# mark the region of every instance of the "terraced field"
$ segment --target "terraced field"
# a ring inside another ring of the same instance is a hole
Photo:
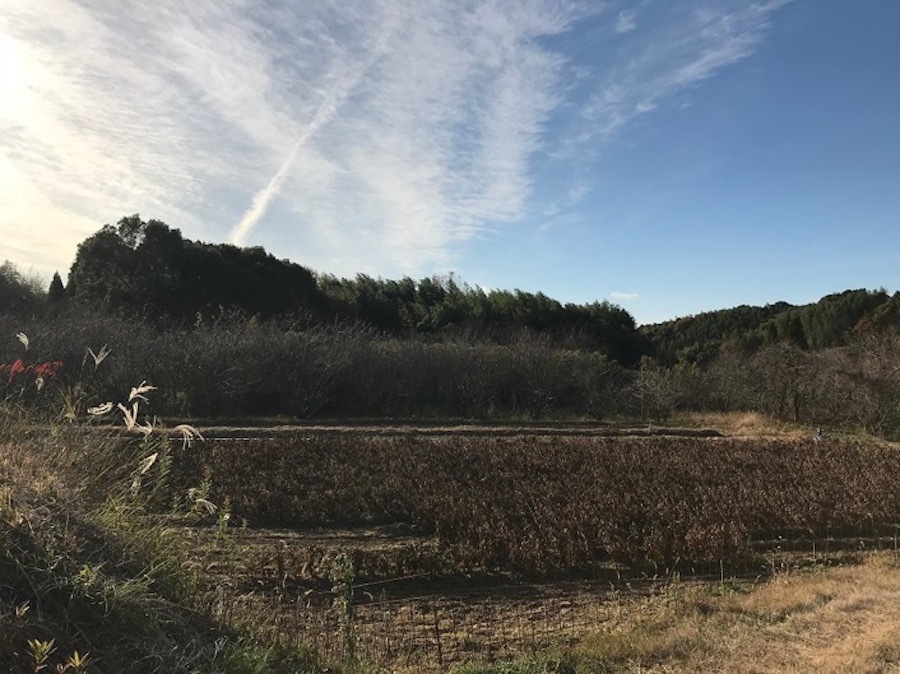
[[[185,485],[208,478],[211,500],[230,509],[231,525],[224,535],[202,526],[179,531],[195,545],[203,572],[215,575],[222,590],[217,610],[225,617],[258,615],[268,637],[310,644],[320,652],[341,660],[351,647],[368,662],[438,671],[467,660],[506,658],[568,644],[672,599],[673,583],[700,584],[713,589],[750,585],[789,569],[830,566],[857,560],[862,551],[897,548],[899,454],[893,446],[850,441],[785,438],[734,438],[712,431],[578,427],[319,427],[207,430],[208,439],[178,456],[171,476]],[[352,592],[352,614],[340,598]]]

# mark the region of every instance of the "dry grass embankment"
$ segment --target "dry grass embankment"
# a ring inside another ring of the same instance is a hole
[[[320,665],[302,649],[282,649],[277,643],[261,643],[247,626],[224,622],[215,610],[210,579],[184,570],[196,552],[182,545],[156,517],[148,517],[147,503],[130,489],[137,461],[128,443],[102,443],[71,428],[45,429],[42,437],[3,429],[7,438],[0,438],[0,671],[15,674],[62,672],[69,674],[188,672],[200,671],[211,674],[311,673],[337,670]]]
[[[708,587],[686,584],[669,592],[668,596],[636,617],[631,616],[586,639],[576,648],[573,672],[636,672],[665,674],[709,673],[782,674],[883,674],[900,671],[900,564],[894,552],[865,555],[859,565],[779,575],[755,588],[712,597]]]
[[[684,427],[691,428],[714,429],[729,437],[752,438],[776,438],[800,440],[809,439],[813,434],[808,426],[775,419],[758,412],[687,412],[676,415],[671,422]]]

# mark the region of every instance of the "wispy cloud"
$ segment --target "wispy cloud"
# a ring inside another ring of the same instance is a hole
[[[639,293],[635,292],[626,292],[614,291],[610,293],[610,298],[616,301],[626,302],[635,300],[639,298]]]
[[[331,170],[328,181],[297,180],[293,208],[313,229],[310,246],[322,249],[326,268],[343,272],[397,270],[406,273],[448,265],[454,245],[489,228],[525,215],[531,188],[530,159],[541,145],[546,117],[563,99],[558,87],[564,59],[538,46],[535,38],[563,30],[573,21],[573,10],[547,2],[523,3],[519,12],[506,3],[485,4],[469,12],[440,2],[423,2],[395,10],[399,29],[391,45],[357,90],[350,113],[336,117],[312,145],[327,157]]]
[[[585,123],[578,138],[579,145],[597,139],[611,139],[634,118],[655,110],[668,99],[696,85],[724,68],[752,54],[765,35],[773,11],[785,4],[787,0],[758,3],[726,1],[685,11],[681,10],[632,37],[633,42],[627,49],[629,56],[618,61],[596,78],[597,89],[590,95],[581,111]],[[620,13],[616,26],[617,32],[622,22]]]
[[[374,51],[368,58],[366,63],[356,72],[343,77],[329,89],[323,103],[319,106],[310,122],[303,130],[288,156],[265,187],[254,195],[251,207],[232,230],[230,237],[232,242],[238,245],[242,245],[252,230],[264,215],[273,197],[277,195],[294,162],[298,152],[318,131],[332,120],[346,98],[352,93],[368,70],[383,54],[386,44],[392,36],[393,29],[383,31],[376,41]]]
[[[569,187],[545,199],[552,204],[546,210],[563,212],[574,207],[591,191],[597,162],[608,145],[614,142],[638,119],[676,105],[685,105],[692,90],[726,68],[752,55],[759,46],[770,27],[773,13],[792,0],[771,0],[767,2],[747,3],[740,0],[724,0],[687,4],[647,0],[641,4],[642,20],[638,23],[636,9],[623,9],[612,17],[609,58],[578,69],[576,83],[569,93],[572,115],[560,120],[561,131],[552,150],[548,174],[562,176]]]
[[[615,32],[620,34],[629,32],[637,28],[636,12],[633,10],[623,10],[618,13],[615,24]]]
[[[104,223],[133,212],[161,219],[201,239],[277,245],[278,253],[332,273],[424,273],[449,266],[460,243],[549,209],[536,201],[538,166],[549,157],[572,157],[577,147],[581,166],[596,144],[610,141],[631,122],[755,50],[778,3],[748,4],[733,0],[675,9],[667,3],[643,3],[640,14],[615,4],[560,0],[490,0],[452,4],[439,0],[348,0],[339,4],[307,2],[121,3],[116,0],[46,0],[7,7],[0,15],[0,55],[5,66],[0,89],[0,238],[15,241],[9,255],[48,270],[68,265],[77,242]],[[566,48],[566,34],[604,25],[615,46],[614,58],[583,62]],[[577,203],[589,188],[575,179],[565,191]],[[650,22],[654,10],[666,20]]]

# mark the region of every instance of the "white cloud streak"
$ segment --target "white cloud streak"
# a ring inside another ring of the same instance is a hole
[[[459,244],[549,209],[535,202],[540,163],[550,156],[584,167],[598,143],[610,142],[631,122],[755,51],[778,3],[750,4],[729,0],[673,10],[667,3],[642,3],[639,23],[632,8],[572,0],[348,0],[340,3],[227,1],[195,4],[181,0],[46,0],[30,3],[0,0],[0,233],[15,261],[50,271],[69,265],[77,242],[104,223],[134,212],[164,220],[196,238],[260,243],[321,270],[339,273],[428,273],[451,265]],[[606,25],[610,42],[602,55],[585,59],[567,51],[566,32]],[[572,181],[567,191],[575,201],[587,193],[587,185]],[[654,8],[667,18],[653,25]]]
[[[626,301],[632,301],[638,299],[640,295],[636,292],[626,292],[614,291],[610,293],[610,297],[612,300],[625,302]]]
[[[272,199],[278,194],[299,151],[320,129],[331,121],[344,101],[357,86],[367,71],[381,56],[385,49],[385,43],[390,38],[393,31],[389,30],[379,36],[373,54],[359,72],[345,78],[336,85],[316,111],[313,118],[304,130],[286,159],[266,186],[254,195],[251,207],[244,215],[233,229],[230,235],[231,242],[238,245],[243,245],[251,231],[265,214]]]
[[[260,219],[266,212],[272,199],[279,191],[295,158],[300,147],[300,142],[293,149],[266,186],[254,195],[251,206],[233,229],[230,235],[231,242],[236,245],[243,246],[252,229],[256,226]]]

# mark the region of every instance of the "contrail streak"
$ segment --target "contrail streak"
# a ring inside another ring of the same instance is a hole
[[[368,71],[379,59],[384,52],[393,32],[393,24],[381,35],[370,58],[355,74],[349,77],[334,90],[321,104],[310,122],[294,145],[290,153],[266,186],[255,194],[250,207],[231,231],[230,239],[233,244],[241,246],[266,212],[272,199],[278,194],[300,149],[317,131],[334,117],[343,102],[358,85]]]
[[[320,105],[311,121],[293,147],[288,156],[265,187],[255,194],[250,207],[230,233],[231,243],[242,246],[251,232],[268,209],[270,202],[278,193],[300,149],[317,131],[334,117],[342,101],[359,82],[368,66],[356,76],[350,79]]]
[[[293,148],[287,158],[266,186],[254,195],[251,206],[232,230],[230,240],[234,244],[242,247],[247,237],[267,210],[272,199],[279,191],[296,156],[301,144],[299,141]]]

